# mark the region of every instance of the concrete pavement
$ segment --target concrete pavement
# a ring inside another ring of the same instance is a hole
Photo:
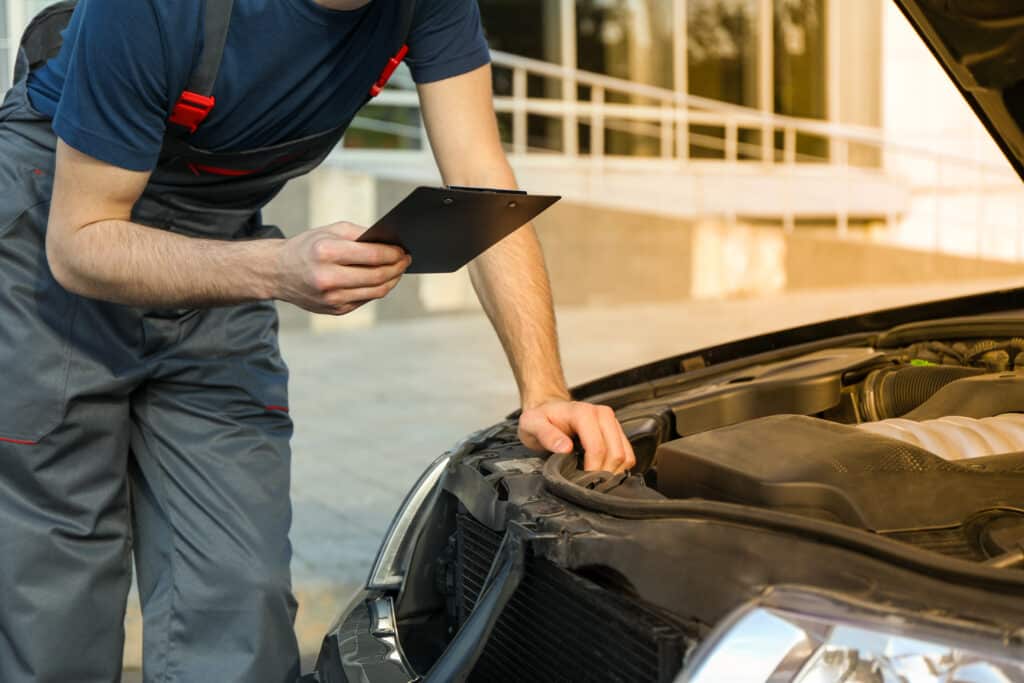
[[[291,368],[291,412],[296,424],[292,489],[294,505],[293,532],[295,586],[301,603],[298,630],[304,653],[316,652],[320,638],[350,592],[365,579],[382,535],[408,488],[431,460],[469,432],[499,420],[517,406],[515,386],[498,343],[482,314],[385,323],[372,328],[318,334],[294,331],[281,333],[282,349]],[[561,343],[568,380],[577,383],[651,360],[755,334],[871,310],[1022,284],[1003,280],[914,287],[861,288],[783,294],[770,297],[602,309],[560,309]],[[138,618],[129,614],[127,664],[137,664]]]

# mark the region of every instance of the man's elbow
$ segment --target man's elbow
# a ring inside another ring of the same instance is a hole
[[[46,259],[53,278],[67,291],[77,294],[85,294],[82,279],[79,275],[72,257],[73,250],[67,242],[71,239],[63,230],[57,229],[51,224],[47,231],[45,246]]]

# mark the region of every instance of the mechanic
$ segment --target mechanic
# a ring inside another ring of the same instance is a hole
[[[293,681],[299,671],[290,578],[289,437],[287,371],[277,349],[275,299],[315,312],[341,316],[392,291],[411,261],[398,247],[353,242],[364,228],[341,221],[290,238],[260,221],[260,211],[288,180],[312,170],[335,148],[350,121],[404,57],[412,71],[437,164],[447,184],[514,188],[515,181],[499,141],[492,101],[489,57],[475,0],[85,0],[53,6],[34,19],[20,46],[15,79],[0,111],[0,370],[6,386],[0,397],[0,682],[117,681],[124,640],[122,627],[134,553],[144,618],[144,670],[147,681]],[[620,471],[634,465],[633,453],[611,409],[570,401],[560,364],[549,284],[535,231],[528,225],[478,259],[471,268],[472,281],[509,357],[521,393],[520,437],[533,449],[568,452],[579,437],[587,468]]]

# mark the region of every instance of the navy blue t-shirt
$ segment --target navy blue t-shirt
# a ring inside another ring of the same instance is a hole
[[[271,145],[331,129],[350,119],[368,96],[366,83],[372,83],[393,53],[399,27],[395,26],[398,0],[373,0],[360,9],[345,11],[328,10],[310,0],[235,0],[225,52],[214,91],[217,106],[189,142],[210,151],[238,151]],[[28,86],[32,103],[40,112],[52,117],[54,130],[68,145],[92,157],[129,170],[152,170],[158,158],[170,111],[186,86],[202,42],[199,26],[203,0],[81,0],[64,35],[64,45],[59,55],[31,75]],[[416,82],[431,82],[466,73],[490,61],[475,0],[417,0],[406,61]]]

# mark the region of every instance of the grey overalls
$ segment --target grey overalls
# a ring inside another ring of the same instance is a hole
[[[130,553],[134,551],[144,618],[144,667],[146,680],[197,683],[294,681],[298,672],[297,646],[292,627],[296,606],[290,588],[289,418],[286,368],[278,352],[276,312],[271,301],[203,310],[147,310],[93,300],[68,293],[53,279],[43,250],[57,143],[49,120],[32,108],[25,90],[28,73],[56,54],[74,2],[46,9],[27,30],[19,53],[15,84],[0,109],[0,683],[117,681],[122,657],[123,618],[130,581]],[[278,229],[261,224],[260,211],[289,179],[312,170],[334,149],[349,121],[327,132],[267,148],[214,154],[188,145],[188,134],[203,117],[188,109],[202,106],[216,79],[232,9],[232,0],[207,0],[201,48],[187,89],[198,97],[178,103],[157,170],[133,211],[134,221],[183,234],[224,240],[281,237]],[[411,2],[394,1],[395,41],[364,57],[378,68],[390,63],[409,31]]]

